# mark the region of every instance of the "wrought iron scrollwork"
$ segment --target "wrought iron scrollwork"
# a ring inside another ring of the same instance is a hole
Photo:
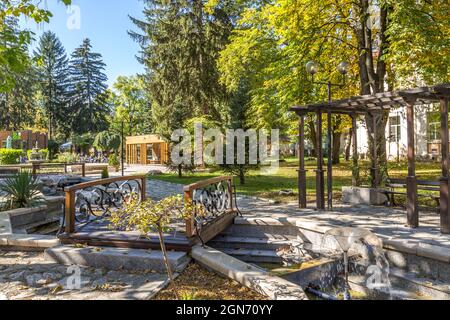
[[[110,211],[119,209],[126,203],[128,203],[133,200],[140,201],[143,190],[139,180],[125,180],[127,181],[115,182],[104,185],[99,185],[76,191],[75,196],[75,219],[77,223],[83,224],[88,223],[94,220],[103,218],[109,215]]]
[[[199,237],[201,229],[221,216],[230,212],[233,206],[233,196],[229,181],[221,181],[216,183],[194,190],[192,196],[193,203],[196,205],[200,205],[203,207],[203,211],[201,215],[197,214],[194,214],[194,226]],[[203,244],[201,237],[200,239]]]

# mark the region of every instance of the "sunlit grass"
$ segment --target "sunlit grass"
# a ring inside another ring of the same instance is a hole
[[[292,201],[297,199],[297,181],[298,159],[293,158],[289,158],[280,164],[280,168],[277,173],[269,175],[261,174],[261,170],[253,170],[248,173],[245,185],[240,185],[238,177],[234,179],[238,192],[241,194],[264,197],[284,201]],[[342,159],[340,164],[333,166],[333,184],[334,196],[337,200],[341,195],[342,186],[350,186],[352,182],[352,163]],[[193,183],[206,179],[226,174],[218,169],[211,172],[199,172],[178,178],[177,174],[166,174],[149,178],[187,185]],[[436,162],[416,162],[417,179],[422,180],[439,181],[441,173],[440,164]],[[316,160],[306,160],[307,180],[307,190],[308,200],[312,200],[315,195],[315,178]],[[400,162],[389,162],[388,169],[390,177],[395,178],[401,178],[405,179],[407,175],[407,164],[404,160]],[[369,174],[371,165],[369,161],[360,161],[360,173],[363,184],[369,184]],[[293,190],[296,195],[289,197],[279,195],[280,190]],[[325,158],[324,169],[326,169],[326,160]]]

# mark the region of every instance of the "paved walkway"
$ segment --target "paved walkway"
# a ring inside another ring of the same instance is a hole
[[[339,204],[335,206],[332,212],[321,212],[311,209],[300,210],[296,203],[282,204],[272,204],[266,201],[256,200],[252,199],[238,198],[238,204],[241,210],[246,217],[269,217],[276,218],[299,217],[328,225],[357,227],[366,228],[377,234],[382,235],[392,239],[401,240],[411,243],[425,243],[443,246],[450,248],[450,235],[442,235],[439,228],[440,222],[440,216],[433,212],[420,212],[420,227],[416,229],[412,229],[405,226],[406,222],[406,212],[402,210],[398,210],[385,207],[365,206],[354,206]]]
[[[240,209],[246,217],[267,217],[276,218],[299,217],[310,219],[316,222],[322,222],[328,225],[360,227],[369,229],[377,234],[411,243],[425,243],[443,246],[450,248],[450,235],[442,235],[439,228],[440,218],[435,212],[420,212],[420,228],[416,229],[405,227],[406,219],[406,212],[385,207],[363,206],[335,205],[333,212],[321,212],[311,209],[300,210],[296,203],[282,204],[273,204],[267,201],[244,197],[238,197],[237,201]],[[172,195],[182,193],[182,185],[153,180],[148,182],[148,192],[151,197],[159,199]]]
[[[0,300],[99,300],[134,299],[144,300],[151,298],[164,287],[167,282],[167,275],[155,273],[111,271],[86,267],[77,267],[77,269],[68,269],[68,266],[52,263],[45,259],[43,253],[29,252],[0,252]],[[70,284],[76,284],[76,276],[79,271],[81,281],[79,289],[73,288]]]

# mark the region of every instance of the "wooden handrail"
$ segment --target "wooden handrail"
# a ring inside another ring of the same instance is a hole
[[[219,176],[221,177],[217,177],[201,181],[190,185],[184,186],[184,190],[185,192],[188,191],[188,192],[213,184],[223,181],[228,181],[226,180],[232,181],[234,177],[230,176]]]
[[[230,212],[233,211],[234,206],[233,201],[233,193],[232,186],[233,176],[221,176],[201,181],[190,185],[184,186],[184,195],[185,203],[189,203],[193,201],[194,194],[193,194],[195,190],[203,188],[221,182],[227,182],[228,186],[228,190],[230,194],[231,198],[230,206],[231,204]],[[192,237],[196,235],[196,231],[194,217],[189,218],[191,219],[186,219],[185,224],[186,222],[186,233],[187,237]]]
[[[107,185],[118,182],[124,181],[141,180],[141,201],[145,201],[146,197],[146,185],[147,175],[137,175],[135,176],[117,177],[113,178],[103,179],[91,181],[83,183],[68,187],[64,188],[65,194],[65,219],[66,223],[65,230],[67,234],[73,233],[75,230],[75,213],[76,191],[82,190],[87,188],[96,186]]]

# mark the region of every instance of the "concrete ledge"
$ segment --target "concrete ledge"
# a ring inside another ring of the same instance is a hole
[[[162,273],[166,272],[163,256],[161,251],[151,250],[153,251],[145,250],[121,248],[93,247],[59,246],[45,250],[45,254],[46,258],[58,263],[66,265],[78,265],[99,268],[105,268],[111,270],[153,270]],[[178,272],[182,271],[189,261],[189,258],[185,252],[178,252],[170,251],[168,254],[169,262],[174,272]]]
[[[208,247],[194,246],[191,252],[192,258],[196,260],[201,264],[211,269],[216,272],[234,280],[249,288],[274,300],[308,300],[308,299],[302,288],[284,279],[275,276],[271,276],[268,272],[241,261],[214,249]]]
[[[7,247],[14,247],[26,249],[31,250],[40,250],[44,251],[45,249],[54,247],[60,245],[60,241],[56,238],[52,236],[38,235],[30,235],[12,234],[0,236],[0,246]]]

